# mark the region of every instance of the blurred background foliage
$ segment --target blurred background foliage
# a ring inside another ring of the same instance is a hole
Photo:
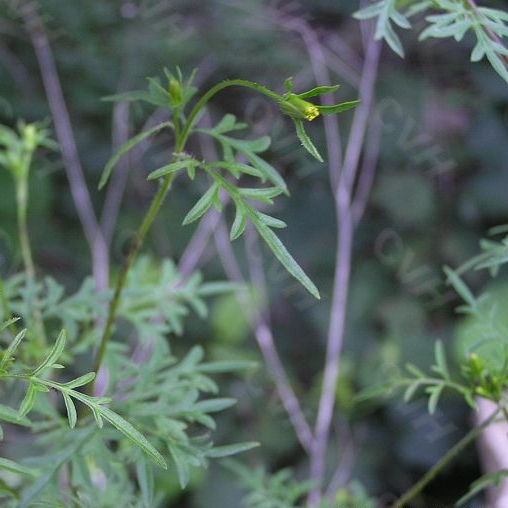
[[[405,406],[399,398],[381,404],[354,402],[355,391],[383,379],[389,370],[409,361],[424,368],[431,363],[435,338],[442,339],[451,352],[462,350],[455,340],[455,296],[444,287],[441,265],[456,266],[478,252],[478,241],[490,227],[508,220],[508,126],[508,86],[485,64],[468,64],[468,48],[449,41],[418,44],[413,33],[404,33],[407,57],[404,61],[385,49],[376,94],[377,110],[382,120],[382,148],[372,197],[356,238],[346,340],[337,395],[339,441],[328,448],[331,457],[344,452],[344,441],[353,446],[348,476],[362,482],[371,494],[387,499],[422,474],[460,436],[470,417],[466,406],[449,398],[432,421],[423,400]],[[88,2],[73,0],[44,0],[41,5],[76,134],[79,150],[96,209],[100,208],[104,195],[96,191],[97,180],[112,151],[112,105],[100,99],[111,94],[144,87],[146,78],[178,65],[186,73],[197,67],[197,82],[205,87],[230,76],[251,79],[282,91],[283,80],[294,75],[297,89],[314,84],[310,59],[300,37],[280,20],[285,16],[308,22],[320,37],[334,80],[341,83],[340,99],[354,99],[361,62],[361,35],[358,23],[350,17],[357,3],[323,0],[294,3],[242,0],[155,0]],[[251,124],[255,135],[270,134],[274,139],[269,158],[287,178],[292,197],[279,203],[278,216],[291,226],[280,234],[289,249],[312,276],[323,294],[322,302],[312,302],[282,272],[270,254],[265,259],[276,342],[304,408],[311,414],[316,409],[332,285],[336,226],[327,167],[311,159],[299,145],[288,124],[269,103],[242,90],[216,97],[209,113],[215,121],[228,111]],[[39,159],[32,174],[29,224],[38,268],[75,290],[90,271],[90,259],[58,153]],[[262,367],[242,381],[233,376],[222,378],[224,395],[239,398],[238,407],[219,417],[219,441],[259,440],[263,445],[241,459],[272,471],[287,467],[302,471],[307,465],[269,378]],[[50,117],[33,50],[18,18],[0,1],[0,121],[11,126],[19,116],[31,122]],[[183,335],[171,337],[171,346],[180,356],[194,344],[202,345],[211,359],[241,358],[262,360],[237,300],[229,294],[212,298],[208,320],[187,318]],[[170,156],[157,142],[131,171],[111,253],[113,266],[119,266],[127,243],[149,201],[153,184],[145,181],[146,174]],[[198,195],[186,181],[178,181],[156,223],[144,251],[178,261],[194,229],[179,224]],[[242,494],[232,473],[215,463],[207,475],[197,471],[189,488],[181,494],[175,477],[167,484],[181,508],[237,507]],[[13,184],[5,172],[0,172],[0,269],[11,274],[20,263],[15,227]],[[479,472],[476,450],[472,449],[428,489],[427,505],[458,498]],[[202,270],[207,281],[226,278],[210,247]],[[136,105],[130,108],[129,132],[139,131],[148,115],[144,106]],[[321,126],[311,126],[312,136],[323,153],[325,144]],[[484,275],[466,278],[474,289],[485,283]],[[241,259],[246,258],[242,241],[233,244]],[[343,132],[347,132],[349,115],[342,115]],[[506,290],[491,295],[505,300]],[[468,340],[463,329],[457,337]]]

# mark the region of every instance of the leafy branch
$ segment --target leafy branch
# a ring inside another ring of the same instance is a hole
[[[494,70],[508,83],[508,50],[504,43],[504,38],[508,36],[508,13],[497,9],[478,6],[474,0],[461,1],[449,0],[379,0],[355,13],[356,19],[376,19],[376,27],[375,36],[377,40],[384,39],[394,52],[403,57],[404,51],[401,41],[393,26],[408,30],[412,27],[410,19],[418,14],[431,12],[424,17],[428,25],[419,35],[419,40],[425,40],[429,38],[453,38],[458,42],[462,41],[467,33],[475,34],[476,42],[470,56],[471,62],[477,62],[486,57]]]
[[[39,366],[27,373],[14,373],[9,370],[16,351],[26,334],[26,330],[22,330],[12,341],[3,354],[0,364],[0,378],[7,378],[25,381],[28,385],[27,390],[19,408],[18,416],[21,420],[32,411],[39,393],[46,393],[53,389],[59,392],[63,396],[70,428],[75,428],[77,421],[77,412],[73,400],[77,400],[89,407],[99,427],[103,427],[104,420],[108,422],[124,435],[138,446],[156,463],[163,468],[167,468],[166,462],[162,456],[139,431],[119,415],[105,405],[110,403],[112,399],[101,397],[94,397],[81,393],[75,389],[89,384],[95,377],[95,373],[91,372],[66,383],[60,383],[41,377],[47,370],[64,368],[57,362],[64,350],[66,341],[65,331],[60,333],[53,347],[48,355]]]

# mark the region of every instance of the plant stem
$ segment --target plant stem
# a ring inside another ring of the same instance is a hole
[[[409,501],[415,497],[451,462],[468,446],[495,420],[501,409],[497,408],[492,415],[485,420],[478,426],[472,429],[447,452],[426,474],[393,504],[390,508],[402,508],[407,507]]]
[[[28,181],[27,177],[21,177],[16,180],[16,191],[17,213],[18,231],[23,261],[27,278],[27,285],[35,283],[35,269],[30,244],[27,220],[28,190]],[[34,318],[37,331],[39,346],[44,349],[46,343],[46,336],[44,324],[40,311],[36,308],[34,311]],[[25,174],[28,174],[28,168],[32,160],[28,156],[24,163],[26,168]],[[36,305],[38,300],[36,296],[34,302]]]
[[[116,283],[113,299],[110,306],[106,323],[97,354],[94,369],[95,373],[100,370],[111,335],[114,322],[117,316],[119,306],[129,271],[136,258],[146,236],[170,188],[174,174],[170,174],[164,178],[140,226]],[[209,89],[199,100],[191,111],[180,133],[179,127],[175,128],[175,155],[182,152],[200,112],[214,95],[227,87],[238,86],[252,89],[269,97],[277,102],[283,100],[282,96],[259,84],[240,79],[222,81]],[[174,126],[180,126],[175,120]],[[95,384],[94,380],[92,391]]]
[[[18,232],[20,241],[21,251],[26,273],[28,278],[33,279],[35,278],[35,270],[30,246],[27,222],[27,206],[28,190],[27,181],[21,177],[17,182],[16,188],[17,210]]]

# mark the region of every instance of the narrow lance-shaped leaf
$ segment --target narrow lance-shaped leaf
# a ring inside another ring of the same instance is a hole
[[[24,329],[16,335],[13,339],[4,353],[2,358],[0,361],[0,372],[5,370],[6,366],[12,357],[15,351],[25,336],[27,331],[28,330]]]
[[[232,241],[236,239],[241,236],[245,229],[246,225],[246,210],[240,202],[236,202],[236,209],[235,218],[231,228],[230,234],[230,238]]]
[[[233,455],[244,452],[259,446],[259,443],[255,442],[244,442],[246,443],[241,443],[230,445],[215,447],[206,452],[206,456],[210,458],[221,458]]]
[[[27,476],[35,476],[34,471],[11,460],[4,458],[0,457],[0,469],[13,473],[19,474]]]
[[[329,93],[333,93],[339,89],[340,85],[334,85],[332,86],[320,86],[303,93],[297,94],[297,96],[303,99],[317,96]]]
[[[219,187],[215,182],[205,193],[198,201],[188,213],[183,221],[183,225],[187,225],[193,222],[201,217],[212,205],[217,194],[219,190]]]
[[[316,106],[321,114],[330,115],[340,113],[354,108],[362,102],[359,100],[352,100],[354,101],[349,101],[333,105],[327,106]]]
[[[296,128],[296,132],[304,148],[315,158],[320,162],[323,162],[323,159],[317,149],[314,145],[305,131],[302,121],[298,119],[294,119],[295,126]]]
[[[37,392],[36,386],[33,382],[29,382],[28,388],[24,398],[23,399],[20,406],[19,413],[20,418],[24,417],[30,412],[33,407],[35,403]]]
[[[61,355],[65,347],[66,337],[65,330],[62,330],[58,336],[56,341],[51,351],[44,361],[30,374],[33,376],[35,376],[46,368],[52,367],[56,362]]]
[[[290,254],[277,236],[266,225],[262,223],[254,213],[250,213],[251,220],[260,234],[272,251],[289,273],[295,277],[315,298],[320,299],[320,297],[318,289]]]
[[[199,165],[198,161],[191,159],[182,160],[171,163],[155,170],[148,175],[147,180],[153,180],[165,176],[169,174],[177,172],[183,169],[189,169],[190,166],[194,168]]]
[[[77,420],[77,415],[75,407],[73,402],[70,396],[65,392],[61,392],[64,400],[68,417],[69,423],[70,428],[74,428],[76,424]]]
[[[165,128],[172,125],[171,122],[164,122],[154,127],[135,136],[122,145],[118,151],[108,162],[101,176],[98,186],[99,190],[103,188],[107,182],[114,168],[122,156],[132,149],[132,148],[143,140]]]
[[[164,469],[167,469],[167,465],[163,457],[145,437],[126,420],[116,413],[105,407],[101,407],[100,412],[101,416],[115,427],[119,431],[135,443],[157,464]]]

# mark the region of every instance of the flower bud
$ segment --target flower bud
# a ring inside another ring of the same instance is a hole
[[[182,90],[180,82],[176,78],[171,78],[169,81],[168,90],[170,101],[173,106],[177,106],[181,104],[182,100]]]
[[[318,107],[292,93],[287,93],[283,101],[280,102],[280,108],[287,115],[297,119],[311,121],[320,115]]]

